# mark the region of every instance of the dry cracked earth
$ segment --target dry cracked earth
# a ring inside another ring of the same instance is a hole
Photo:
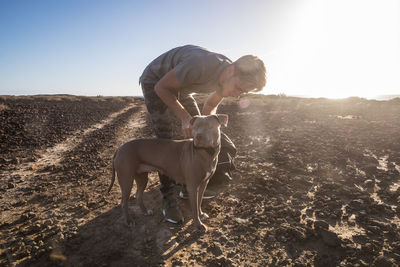
[[[136,225],[133,229],[124,224],[120,207],[120,190],[117,184],[106,194],[111,174],[111,159],[116,148],[128,140],[153,136],[142,98],[129,97],[83,97],[60,95],[56,96],[0,96],[0,266],[277,266],[398,266],[400,261],[400,99],[377,101],[354,98],[339,100],[294,98],[282,96],[247,96],[240,102],[225,100],[218,111],[230,115],[230,122],[225,131],[238,147],[237,168],[230,183],[219,187],[217,197],[203,202],[203,209],[211,216],[206,222],[209,231],[201,235],[194,231],[187,200],[179,200],[179,204],[184,213],[185,221],[182,225],[174,225],[164,221],[161,212],[161,197],[158,178],[153,173],[144,195],[145,204],[155,212],[153,216],[141,215],[132,191],[130,210],[136,214]],[[205,98],[197,96],[200,103]]]

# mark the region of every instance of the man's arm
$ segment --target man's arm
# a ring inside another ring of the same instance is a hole
[[[221,101],[222,101],[223,97],[217,94],[217,92],[213,92],[213,93],[209,95],[209,96],[204,104],[202,111],[202,114],[205,115],[215,114],[218,106]]]
[[[182,88],[180,84],[175,73],[174,69],[172,69],[159,80],[155,86],[155,92],[161,99],[176,115],[182,122],[182,128],[186,137],[191,137],[191,128],[190,121],[192,117],[185,109],[172,92],[175,88],[176,89]]]

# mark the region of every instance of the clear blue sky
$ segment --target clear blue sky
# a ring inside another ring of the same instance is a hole
[[[245,54],[258,55],[266,64],[269,78],[264,93],[284,93],[288,94],[337,97],[353,95],[366,96],[400,93],[400,1],[394,0],[261,0],[243,1],[227,0],[181,1],[177,0],[161,1],[47,0],[0,0],[0,94],[45,94],[62,93],[82,95],[141,95],[138,79],[142,71],[149,62],[160,54],[176,46],[187,44],[196,44],[226,55],[233,60]]]

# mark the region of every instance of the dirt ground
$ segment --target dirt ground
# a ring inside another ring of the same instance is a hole
[[[130,228],[124,224],[120,207],[120,188],[116,183],[110,194],[106,194],[111,175],[111,158],[116,148],[128,140],[152,136],[143,99],[128,97],[108,98],[107,97],[53,96],[0,97],[0,266],[257,266],[397,266],[400,261],[400,99],[377,101],[354,98],[339,100],[294,98],[282,96],[248,96],[239,101],[224,101],[218,112],[229,114],[230,118],[226,132],[239,148],[233,182],[218,188],[220,193],[214,199],[203,201],[203,210],[211,216],[206,222],[209,231],[202,235],[195,233],[187,200],[178,200],[185,217],[184,225],[174,225],[164,221],[161,212],[161,197],[158,178],[154,173],[144,195],[145,204],[155,212],[153,216],[141,215],[132,191],[130,210],[136,214],[136,227]]]

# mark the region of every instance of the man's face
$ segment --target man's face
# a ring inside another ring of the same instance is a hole
[[[239,98],[241,94],[245,94],[252,90],[254,88],[247,88],[240,82],[239,78],[235,76],[231,76],[226,80],[222,83],[222,96],[225,97],[232,97]]]

